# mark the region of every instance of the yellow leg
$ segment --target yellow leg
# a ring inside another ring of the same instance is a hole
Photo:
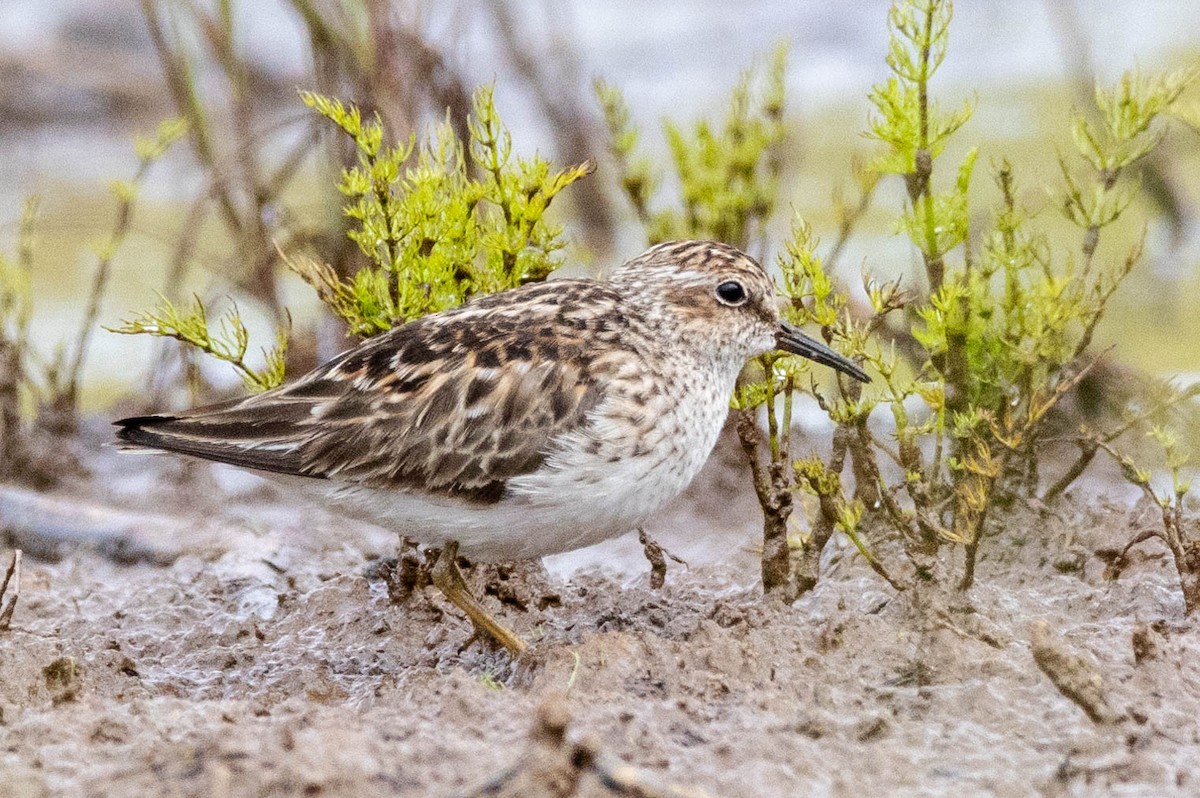
[[[527,644],[497,621],[473,596],[457,564],[458,542],[451,542],[443,547],[432,571],[432,581],[451,602],[465,613],[477,629],[489,635],[500,643],[516,657],[521,655],[527,649]]]

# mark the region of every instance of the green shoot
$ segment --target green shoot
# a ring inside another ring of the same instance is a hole
[[[648,157],[638,154],[639,135],[619,90],[601,81],[595,85],[610,134],[610,146],[621,173],[621,185],[644,227],[649,243],[682,238],[715,239],[749,249],[765,235],[765,222],[771,217],[778,192],[785,134],[784,111],[787,47],[778,45],[762,70],[746,70],[732,92],[724,119],[719,128],[702,119],[688,129],[670,119],[663,122],[672,164],[680,186],[679,205],[655,203],[662,182]]]
[[[263,350],[265,366],[256,369],[246,362],[249,346],[249,334],[235,304],[219,319],[215,331],[210,324],[205,306],[199,297],[195,296],[191,307],[183,310],[162,296],[156,309],[124,320],[120,326],[105,329],[118,334],[144,334],[175,339],[190,345],[218,360],[228,363],[240,374],[247,389],[257,393],[283,384],[285,360],[290,323],[277,331],[275,348]]]
[[[560,192],[592,170],[589,163],[555,171],[545,159],[514,157],[510,137],[496,112],[490,87],[476,92],[466,148],[456,137],[448,120],[437,126],[430,137],[418,146],[414,140],[390,148],[383,144],[383,127],[379,119],[363,120],[360,111],[335,100],[304,91],[302,101],[337,125],[354,142],[359,162],[344,172],[339,189],[347,199],[345,213],[356,223],[349,233],[369,262],[351,277],[342,279],[332,268],[305,258],[290,258],[289,265],[317,291],[319,297],[358,335],[368,336],[426,314],[451,308],[478,294],[493,293],[545,278],[559,264],[555,253],[563,247],[562,228],[546,218],[547,209]]]
[[[330,266],[303,255],[284,257],[289,267],[311,285],[324,304],[357,336],[371,336],[423,315],[451,308],[477,295],[496,292],[546,278],[558,264],[557,252],[564,246],[561,227],[547,217],[550,204],[560,192],[592,171],[589,163],[557,170],[541,157],[523,158],[513,155],[511,138],[496,111],[490,87],[476,92],[473,113],[467,123],[471,138],[465,144],[457,139],[449,119],[437,126],[426,140],[387,146],[380,118],[365,119],[359,109],[316,93],[301,92],[301,99],[353,141],[358,162],[344,171],[338,188],[346,199],[345,213],[354,223],[348,234],[366,259],[362,267],[346,278]],[[201,300],[184,310],[164,298],[155,310],[132,317],[112,331],[127,334],[145,334],[175,338],[235,367],[250,390],[266,390],[283,383],[287,328],[280,328],[274,348],[264,350],[266,365],[257,369],[246,363],[249,337],[235,304],[213,331]]]

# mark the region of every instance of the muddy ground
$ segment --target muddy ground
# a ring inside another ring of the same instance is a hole
[[[637,540],[629,538],[510,572],[478,569],[472,578],[506,599],[487,599],[520,634],[535,642],[537,662],[512,664],[506,655],[474,642],[467,623],[430,588],[398,603],[390,598],[378,564],[397,550],[391,534],[287,503],[267,484],[225,469],[102,452],[89,463],[103,477],[68,483],[34,513],[43,520],[61,511],[65,539],[83,527],[113,534],[82,549],[29,535],[8,492],[7,543],[26,547],[20,600],[9,632],[0,634],[0,793],[6,796],[461,795],[663,794],[729,796],[850,795],[1200,795],[1200,637],[1195,620],[1186,620],[1169,558],[1153,543],[1138,551],[1120,581],[1104,580],[1106,558],[1154,515],[1095,479],[1051,515],[1018,512],[985,548],[977,587],[932,629],[845,547],[831,548],[820,587],[789,608],[764,602],[756,589],[757,510],[728,454],[715,457],[696,485],[649,529],[689,566],[672,565],[664,588],[652,591]],[[1098,724],[1058,691],[1035,663],[1030,644],[1038,627],[1061,655],[1080,658],[1107,715]],[[557,748],[555,728],[570,717],[567,741]]]

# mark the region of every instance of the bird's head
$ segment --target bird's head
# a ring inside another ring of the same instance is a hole
[[[693,348],[740,365],[753,356],[780,349],[831,367],[866,383],[870,379],[857,364],[781,320],[778,297],[771,277],[754,259],[730,245],[708,241],[682,241],[659,244],[615,270],[609,280],[627,302],[637,305],[650,323],[657,323]]]

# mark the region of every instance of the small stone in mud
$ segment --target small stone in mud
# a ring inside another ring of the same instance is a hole
[[[1143,623],[1136,626],[1131,635],[1131,641],[1136,664],[1140,664],[1146,661],[1158,658],[1161,652],[1161,646],[1165,642],[1163,636],[1150,624]]]
[[[70,657],[60,657],[49,664],[42,670],[47,689],[50,694],[53,704],[57,705],[77,699],[82,687],[82,683],[75,660]]]
[[[1032,627],[1031,648],[1035,662],[1060,693],[1081,708],[1093,722],[1099,724],[1116,722],[1122,717],[1109,705],[1105,681],[1096,666],[1083,657],[1070,650],[1062,639],[1052,631],[1047,623],[1039,621]]]
[[[867,742],[885,737],[889,731],[889,722],[884,716],[872,716],[863,719],[856,725],[855,732],[855,739],[860,742]]]

